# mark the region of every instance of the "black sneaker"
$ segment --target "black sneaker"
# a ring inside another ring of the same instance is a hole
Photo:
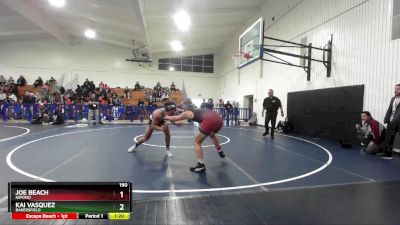
[[[268,135],[270,133],[268,132],[264,132],[263,135],[264,136]]]
[[[218,153],[221,158],[225,158],[225,155],[223,151],[222,151],[218,152]]]
[[[190,171],[198,174],[201,174],[206,172],[206,168],[204,164],[198,163],[197,166],[193,167],[190,167]]]
[[[376,154],[377,156],[382,158],[383,159],[392,159],[393,157],[392,158],[392,153],[385,152],[381,152]]]

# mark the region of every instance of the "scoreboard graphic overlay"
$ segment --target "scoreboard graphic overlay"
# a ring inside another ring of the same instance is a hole
[[[12,219],[32,220],[33,219],[102,219],[121,220],[130,219],[130,215],[132,211],[131,201],[132,185],[130,182],[56,182],[52,183],[44,182],[10,182],[8,185],[8,195],[9,199],[8,210],[11,213]]]

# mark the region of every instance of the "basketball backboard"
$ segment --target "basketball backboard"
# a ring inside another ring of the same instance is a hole
[[[240,60],[240,62],[238,66],[240,68],[260,58],[260,51],[263,39],[263,28],[264,24],[263,22],[263,18],[261,17],[241,34],[239,37],[239,49],[238,51],[242,53],[250,53],[251,57],[252,58],[242,57]]]

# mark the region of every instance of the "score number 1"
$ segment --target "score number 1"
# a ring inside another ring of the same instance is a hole
[[[119,183],[119,186],[123,188],[124,188],[128,187],[128,183]],[[121,200],[122,199],[124,198],[124,194],[122,190],[120,193]]]

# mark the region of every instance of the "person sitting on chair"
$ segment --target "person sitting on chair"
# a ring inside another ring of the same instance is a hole
[[[256,112],[253,112],[253,114],[251,118],[250,118],[248,123],[250,126],[254,126],[257,125],[257,116]]]
[[[43,85],[43,81],[41,77],[39,76],[37,80],[36,79],[33,85],[35,88]]]
[[[277,126],[276,128],[277,130],[281,129],[283,133],[288,133],[292,131],[293,131],[294,127],[293,128],[293,124],[289,123],[289,120],[287,116],[284,120],[279,121]]]
[[[380,145],[383,139],[384,128],[383,124],[379,123],[379,122],[372,118],[371,113],[367,111],[363,111],[361,115],[361,119],[362,123],[361,125],[357,124],[356,123],[356,128],[358,135],[358,139],[361,143],[361,144],[365,149],[366,152],[370,154],[376,154],[379,150]]]
[[[53,116],[53,122],[50,124],[55,125],[59,125],[64,124],[64,117],[62,113],[62,110],[60,109],[56,109],[56,110]]]
[[[20,76],[17,81],[17,84],[21,87],[25,85],[26,85],[26,79],[22,76],[24,75],[20,75]]]

